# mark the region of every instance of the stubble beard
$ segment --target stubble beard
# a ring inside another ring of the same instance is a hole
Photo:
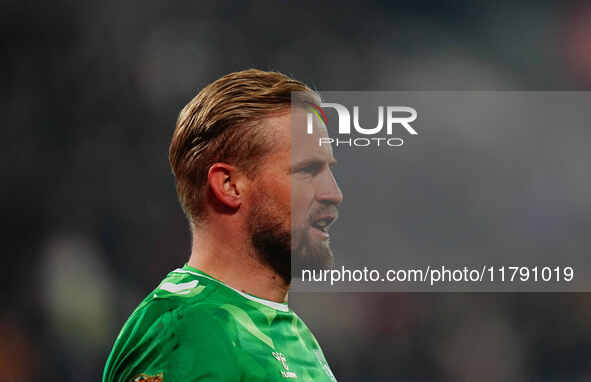
[[[289,211],[282,211],[278,208],[273,208],[273,201],[267,196],[257,202],[249,214],[250,240],[256,255],[261,262],[271,267],[275,272],[288,286],[291,282],[293,275],[299,275],[302,269],[326,269],[333,267],[333,254],[328,241],[319,241],[311,239],[306,228],[296,228],[292,234],[290,226],[290,216]]]

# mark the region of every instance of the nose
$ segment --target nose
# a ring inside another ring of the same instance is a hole
[[[339,187],[337,182],[332,173],[332,171],[328,171],[327,176],[323,177],[322,181],[317,190],[316,199],[320,202],[332,204],[337,205],[341,204],[343,200],[343,194]]]

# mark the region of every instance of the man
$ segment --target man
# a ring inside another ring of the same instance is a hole
[[[318,138],[328,136],[321,120],[314,120],[313,135],[306,131],[307,105],[318,105],[319,97],[305,85],[279,73],[248,70],[226,75],[204,88],[180,113],[170,147],[170,162],[175,176],[179,199],[190,223],[193,239],[190,260],[184,267],[171,272],[131,315],[118,336],[107,362],[103,377],[103,382],[154,381],[336,381],[315,338],[303,322],[286,304],[291,277],[291,253],[300,265],[327,266],[332,260],[327,228],[337,217],[336,207],[343,199],[330,168],[334,161],[331,145],[318,146]],[[292,91],[300,93],[301,103],[291,108]]]

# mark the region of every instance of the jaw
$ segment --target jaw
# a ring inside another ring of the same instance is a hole
[[[330,241],[325,239],[322,231],[314,232],[319,230],[310,226],[306,229],[300,231],[298,235],[294,233],[294,243],[292,243],[292,254],[291,252],[292,271],[294,275],[300,274],[302,269],[330,269],[334,264],[334,258],[333,253],[330,247]]]

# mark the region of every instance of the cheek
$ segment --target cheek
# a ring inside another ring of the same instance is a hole
[[[271,191],[274,198],[277,202],[281,204],[282,208],[286,209],[289,213],[291,205],[291,193],[289,180],[285,181],[278,181],[273,184]]]
[[[291,202],[291,195],[289,178],[285,179],[281,177],[277,177],[272,181],[265,181],[260,183],[255,187],[268,196],[267,204],[272,205],[276,213],[283,215],[289,214],[292,207]]]
[[[308,192],[302,188],[292,188],[291,197],[291,209],[292,225],[296,228],[301,226],[307,224],[309,216],[308,215],[310,211],[310,206],[313,199],[313,193]]]

